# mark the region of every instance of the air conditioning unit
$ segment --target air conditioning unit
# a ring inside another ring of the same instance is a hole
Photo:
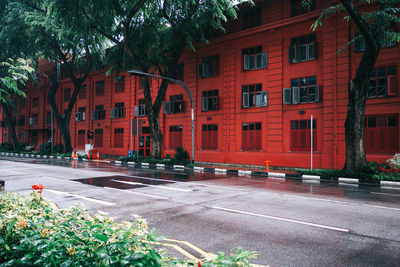
[[[120,117],[120,109],[118,108],[112,108],[111,111],[111,119],[115,119]]]
[[[82,116],[83,117],[81,112],[76,112],[75,115],[75,121],[82,121],[83,120]]]

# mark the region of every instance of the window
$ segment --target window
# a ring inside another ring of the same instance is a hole
[[[25,132],[20,132],[19,141],[21,143],[25,143],[26,142],[25,139]]]
[[[146,78],[149,85],[150,88],[151,86],[151,79],[148,78],[150,77],[139,77],[139,89],[142,89],[143,90],[145,86],[146,80]]]
[[[18,120],[18,126],[24,126],[25,124],[25,115],[21,115]]]
[[[165,102],[164,105],[164,113],[166,114],[183,113],[184,111],[184,106],[183,95],[181,94],[179,95],[174,95],[170,96],[170,102]]]
[[[368,97],[371,98],[380,97],[384,97],[390,95],[397,95],[397,83],[396,70],[396,66],[390,66],[388,67],[383,67],[374,69],[371,73],[368,91]]]
[[[125,88],[125,76],[119,76],[115,82],[115,93],[117,93],[124,92]]]
[[[104,80],[96,82],[95,87],[95,95],[98,96],[104,96],[104,86],[105,88]]]
[[[243,123],[242,126],[242,149],[245,150],[261,150],[262,148],[261,135],[261,122],[252,122],[250,123]]]
[[[85,99],[86,97],[87,86],[85,85],[83,85],[80,90],[79,93],[79,99]]]
[[[292,120],[291,123],[291,129],[290,136],[291,140],[290,145],[290,150],[293,151],[310,151],[311,147],[311,121],[309,120]],[[313,132],[313,150],[316,150],[317,144],[316,124],[316,120],[313,120],[313,126],[312,124]]]
[[[103,147],[103,129],[95,129],[94,142],[94,147]]]
[[[201,148],[204,149],[217,149],[218,147],[218,125],[216,124],[205,124],[203,125],[202,126],[202,141]]]
[[[85,130],[78,130],[78,134],[77,143],[78,146],[84,146],[85,144]]]
[[[135,106],[135,111],[134,109],[135,117],[142,117],[147,115],[145,103],[145,100],[144,99],[140,99],[139,101],[139,105]]]
[[[311,103],[319,101],[319,86],[316,82],[316,76],[311,76],[309,77],[305,77],[293,79],[291,81],[291,88],[284,88],[283,98],[284,97],[283,104]]]
[[[398,131],[398,115],[377,115],[373,116],[366,116],[366,123],[365,142],[366,152],[371,153],[394,153],[398,152],[398,142],[399,138]]]
[[[357,33],[354,38],[354,49],[356,52],[360,52],[365,51],[366,46],[365,41],[365,40],[360,33]],[[393,30],[392,28],[390,31],[389,29],[389,34],[385,34],[385,36],[382,41],[381,46],[382,48],[395,46],[396,44],[396,42],[390,37],[391,32],[395,32],[394,28]]]
[[[75,121],[84,121],[86,116],[85,117],[86,113],[86,107],[79,107],[78,110],[79,111],[75,113]]]
[[[39,114],[35,113],[34,114],[33,113],[29,119],[29,125],[32,126],[36,125],[37,123],[37,119],[38,115]]]
[[[268,102],[267,96],[267,92],[266,91],[262,91],[262,84],[255,84],[251,85],[246,85],[242,86],[242,106],[243,108],[267,106]]]
[[[172,75],[173,78],[177,80],[184,81],[184,63],[179,63],[176,68],[176,72],[175,75]]]
[[[111,117],[112,119],[123,118],[125,117],[125,111],[124,102],[119,102],[121,103],[115,103],[115,107],[111,109]]]
[[[208,57],[203,59],[202,64],[199,64],[198,69],[198,75],[199,77],[204,78],[218,76],[219,70],[219,56],[211,56],[213,57]]]
[[[247,48],[242,50],[243,58],[244,62],[243,69],[246,70],[251,70],[265,68],[267,67],[267,52],[262,53],[262,46],[257,46],[255,47]]]
[[[169,148],[174,148],[181,147],[182,145],[182,125],[178,125],[180,126],[170,126],[169,129]]]
[[[122,148],[123,146],[123,141],[124,137],[123,132],[124,134],[124,129],[122,128],[115,128],[114,131],[114,147],[117,148]]]
[[[68,88],[64,89],[64,102],[69,102],[71,98],[71,88]]]
[[[38,107],[39,105],[39,99],[40,98],[37,97],[33,98],[32,103],[32,107]]]
[[[314,1],[311,1],[308,6],[303,6],[302,4],[302,0],[291,0],[291,15],[294,16],[300,15],[308,12],[312,10],[314,10]]]
[[[212,90],[210,91],[204,91],[202,94],[202,111],[207,111],[218,110],[218,90]]]
[[[92,120],[104,120],[105,118],[105,114],[104,105],[97,105],[96,107],[95,105],[95,110],[93,110],[92,115]]]
[[[312,35],[304,36],[296,38],[292,38],[291,40],[291,44],[289,47],[289,62],[292,63],[301,62],[315,59],[316,57],[316,36],[317,35],[313,34]]]
[[[242,30],[248,29],[254,27],[261,25],[262,21],[262,8],[260,7],[254,7],[250,9],[243,12],[242,15]]]
[[[20,100],[20,109],[25,109],[26,103],[25,99],[21,99],[23,100]]]

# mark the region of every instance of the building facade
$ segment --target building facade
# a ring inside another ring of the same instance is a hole
[[[313,167],[318,168],[342,168],[345,160],[345,134],[344,123],[346,118],[349,86],[361,59],[364,45],[361,40],[339,54],[338,50],[355,36],[357,30],[340,16],[329,18],[315,31],[310,30],[310,26],[324,9],[337,1],[316,1],[309,11],[305,11],[297,0],[256,1],[256,7],[244,6],[239,13],[239,19],[227,24],[227,32],[206,44],[197,45],[195,51],[185,51],[180,60],[178,78],[187,84],[193,94],[195,117],[195,161],[250,164],[262,164],[266,160],[270,160],[274,166],[307,167],[311,165],[311,143],[313,152]],[[90,74],[78,97],[70,125],[72,143],[75,148],[82,149],[87,141],[86,130],[94,129],[94,149],[103,154],[126,155],[129,150],[139,148],[142,155],[150,155],[151,143],[140,78],[124,73],[117,79],[105,75],[105,71]],[[399,66],[400,50],[397,44],[387,41],[386,47],[382,48],[370,82],[366,112],[366,147],[368,160],[383,162],[399,150],[399,118],[400,104],[397,74]],[[39,78],[39,86],[29,86],[25,103],[19,102],[19,114],[15,115],[16,129],[19,140],[38,146],[50,138],[50,106],[47,99],[49,83],[44,76]],[[191,153],[191,125],[190,100],[184,89],[177,84],[169,84],[160,120],[164,136],[163,154],[173,154],[176,147],[181,146]],[[61,111],[67,106],[73,87],[72,82],[66,76],[62,80],[56,97]],[[134,117],[141,119],[142,133],[137,140],[131,137],[131,121]],[[1,139],[10,142],[7,128],[3,122]],[[50,73],[53,68],[48,64],[42,64],[39,73]],[[156,92],[161,80],[151,79],[153,96]],[[55,144],[63,142],[56,129]]]

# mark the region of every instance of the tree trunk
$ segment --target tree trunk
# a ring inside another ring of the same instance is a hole
[[[6,104],[2,102],[2,104],[3,110],[5,115],[8,128],[8,132],[11,137],[12,142],[14,150],[16,150],[18,145],[18,139],[15,130],[14,125],[13,125],[11,120],[12,120],[10,112]]]
[[[361,171],[367,162],[366,158],[365,143],[365,113],[367,96],[369,84],[370,74],[373,69],[379,53],[379,49],[369,49],[367,48],[357,70],[356,76],[352,82],[349,89],[349,99],[347,117],[345,123],[346,159],[344,169],[352,171]]]
[[[64,153],[67,153],[72,152],[72,148],[71,139],[69,128],[69,118],[59,118],[59,120],[56,119],[57,124],[60,130],[60,133],[64,142]]]

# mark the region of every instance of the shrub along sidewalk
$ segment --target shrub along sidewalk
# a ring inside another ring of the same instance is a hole
[[[32,187],[36,190],[28,197],[20,197],[15,194],[4,193],[0,194],[0,266],[7,266],[250,266],[249,260],[256,256],[255,252],[242,251],[239,247],[235,254],[227,255],[221,253],[214,259],[204,259],[198,262],[194,262],[189,260],[173,259],[161,251],[155,244],[163,238],[154,234],[154,230],[149,231],[145,220],[137,216],[135,222],[124,221],[118,224],[105,214],[99,213],[93,217],[80,207],[74,207],[70,209],[59,209],[40,195],[44,187],[37,184]]]

